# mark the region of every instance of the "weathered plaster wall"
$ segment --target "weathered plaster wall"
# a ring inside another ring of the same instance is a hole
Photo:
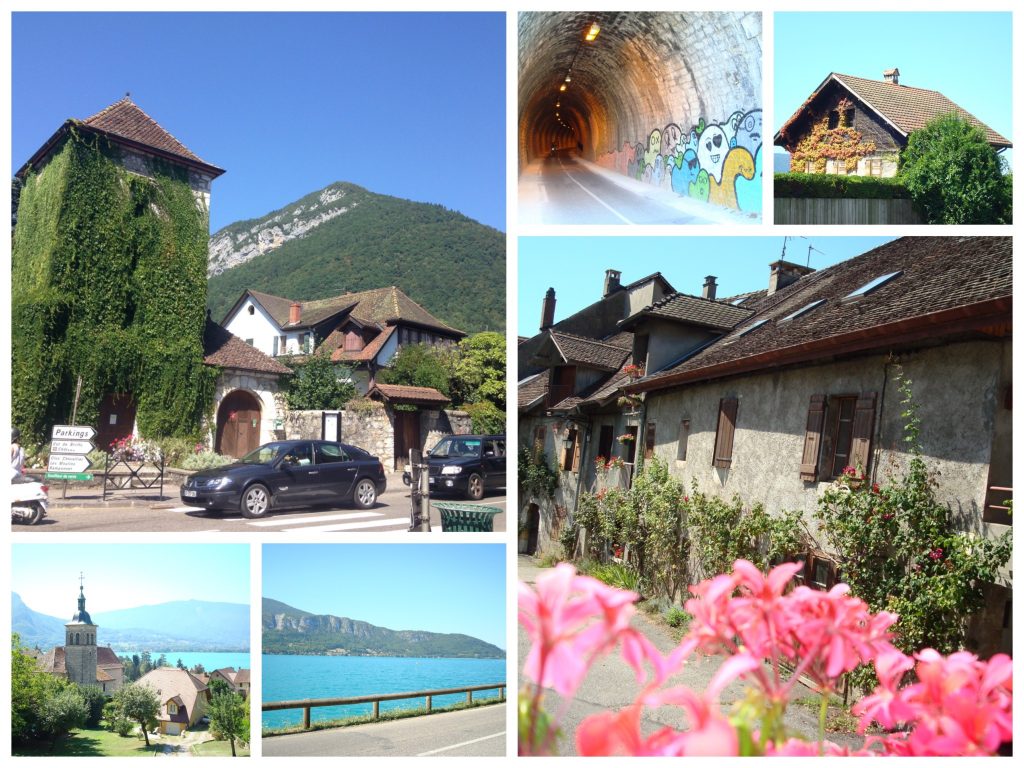
[[[519,133],[520,167],[548,153],[552,147],[575,147],[582,156],[633,178],[701,200],[747,211],[761,210],[761,14],[752,12],[722,13],[574,12],[570,13],[521,13],[519,19]],[[584,32],[595,19],[601,24],[601,34],[594,43],[580,43]],[[558,90],[575,56],[570,82],[563,93]]]
[[[769,512],[800,509],[810,522],[819,495],[828,482],[801,482],[799,474],[809,402],[812,394],[857,394],[872,391],[878,392],[872,472],[880,480],[892,472],[902,473],[908,461],[903,449],[902,410],[892,368],[887,369],[884,355],[844,362],[703,384],[649,397],[646,420],[657,423],[655,453],[686,486],[695,478],[702,490],[729,498],[738,493],[746,502],[762,501]],[[937,473],[939,499],[949,504],[966,529],[999,533],[1004,527],[981,523],[996,420],[1009,418],[1009,411],[999,406],[1009,341],[964,343],[902,355],[904,374],[911,380],[921,422],[921,442],[928,467]],[[727,470],[712,467],[719,403],[722,397],[739,398],[732,464]],[[689,417],[691,425],[686,461],[677,460],[679,421]]]

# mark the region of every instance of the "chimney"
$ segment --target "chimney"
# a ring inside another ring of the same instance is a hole
[[[706,299],[714,301],[716,297],[717,284],[716,283],[716,276],[710,275],[705,277],[702,296]]]
[[[298,302],[292,302],[290,306],[289,320],[289,324],[292,325],[298,324],[301,320],[301,313],[302,315],[301,304]]]
[[[783,260],[779,260],[770,264],[771,269],[767,295],[772,295],[783,288],[794,283],[802,277],[815,272],[813,268],[808,267]]]
[[[894,85],[899,85],[899,72],[898,68],[892,68],[894,69],[887,70],[883,72],[883,77],[885,81]]]
[[[621,272],[616,270],[608,269],[605,276],[604,289],[602,298],[608,297],[612,293],[619,289],[621,286],[620,280]]]
[[[553,325],[556,301],[554,288],[550,287],[546,293],[542,303],[542,315],[541,319],[540,330],[543,331]]]

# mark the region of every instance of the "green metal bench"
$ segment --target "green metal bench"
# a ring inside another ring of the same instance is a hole
[[[492,532],[494,516],[504,511],[497,507],[484,505],[448,502],[432,502],[440,513],[442,531],[475,532]]]

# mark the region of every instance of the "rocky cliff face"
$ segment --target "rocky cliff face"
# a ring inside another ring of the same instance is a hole
[[[279,247],[290,240],[302,237],[320,225],[346,213],[359,205],[358,194],[344,184],[338,182],[285,208],[271,213],[261,219],[238,222],[222,229],[212,236],[209,243],[208,276],[217,275],[228,269],[245,263],[255,257]]]
[[[301,633],[328,632],[347,634],[359,637],[371,637],[377,628],[365,622],[352,620],[348,618],[329,615],[303,616],[295,616],[284,613],[272,614],[271,626],[278,631],[292,631]]]

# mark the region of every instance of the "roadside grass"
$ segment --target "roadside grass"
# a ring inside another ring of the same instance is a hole
[[[190,750],[193,755],[199,757],[231,757],[231,747],[229,741],[207,741],[192,745]],[[250,750],[248,746],[242,746],[236,740],[235,749],[237,757],[246,757],[250,756]]]
[[[148,748],[141,736],[122,737],[103,729],[87,729],[83,728],[71,732],[69,736],[52,746],[48,744],[39,744],[13,748],[13,756],[22,756],[53,757],[57,756],[80,757],[98,756],[141,757],[150,756],[162,751],[163,742],[153,741]]]
[[[268,737],[297,733],[301,733],[327,729],[348,727],[372,723],[397,720],[476,708],[496,704],[505,703],[507,699],[500,699],[496,696],[480,699],[476,699],[470,704],[463,702],[442,707],[435,706],[429,713],[422,707],[382,711],[379,717],[375,719],[370,714],[330,720],[312,721],[309,729],[304,729],[301,724],[274,728],[264,728],[261,736]]]
[[[853,734],[857,732],[859,720],[850,713],[850,708],[843,704],[842,698],[833,694],[829,696],[826,718],[825,729],[826,733],[844,733]],[[810,710],[817,715],[821,705],[821,697],[817,694],[811,694],[794,700],[793,704]]]

